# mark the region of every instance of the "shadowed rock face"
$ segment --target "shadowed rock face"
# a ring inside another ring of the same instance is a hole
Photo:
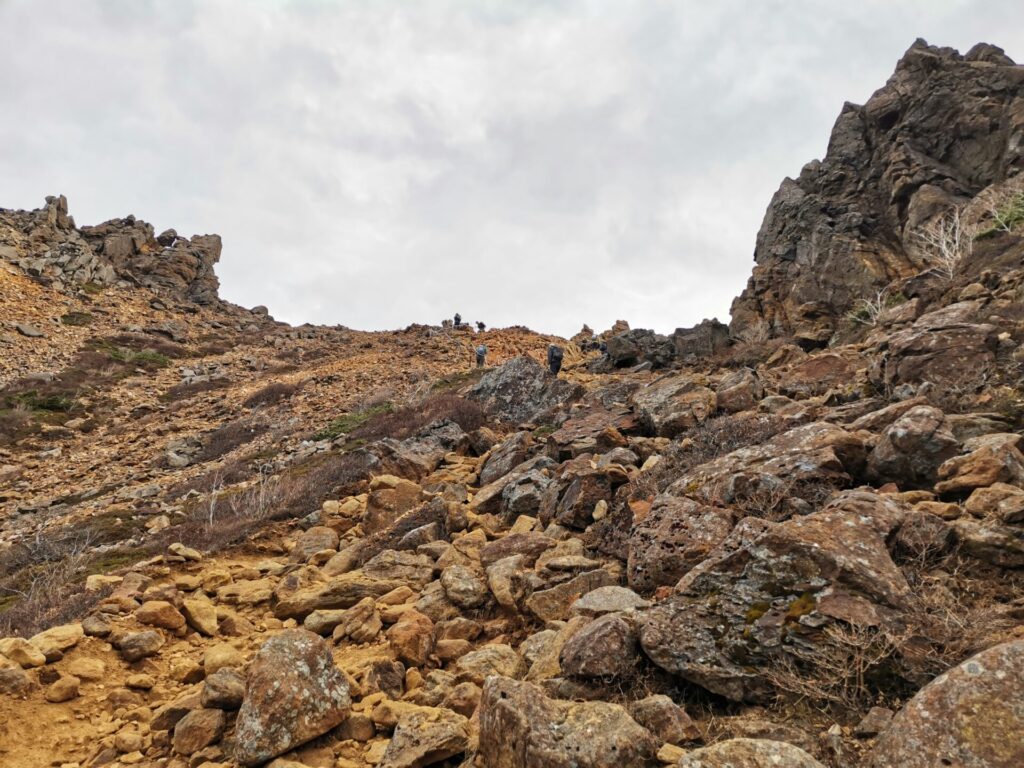
[[[980,44],[963,56],[951,49],[934,47],[919,39],[903,56],[890,80],[862,106],[846,103],[834,127],[825,159],[807,164],[796,179],[786,178],[772,200],[757,238],[753,273],[744,292],[733,302],[731,332],[736,338],[753,335],[792,336],[810,345],[825,343],[832,335],[839,320],[857,304],[891,282],[912,275],[924,267],[912,246],[915,228],[953,204],[965,202],[991,184],[1012,176],[1024,166],[1024,71],[995,46]]]

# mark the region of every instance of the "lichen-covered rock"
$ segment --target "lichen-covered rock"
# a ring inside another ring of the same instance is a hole
[[[719,742],[711,746],[692,751],[681,758],[677,764],[677,768],[782,768],[824,768],[824,766],[803,750],[789,743],[757,739],[738,738]]]
[[[868,472],[878,483],[895,482],[903,489],[918,488],[929,488],[934,484],[939,466],[958,452],[959,444],[943,412],[939,409],[931,406],[921,405],[910,409],[886,428],[868,459]]]
[[[676,588],[677,593],[640,614],[642,649],[658,666],[735,701],[763,701],[775,694],[769,674],[774,665],[823,653],[831,639],[822,629],[835,621],[866,628],[880,626],[907,608],[912,597],[904,576],[892,560],[886,546],[887,537],[899,526],[906,509],[894,499],[862,491],[846,492],[818,512],[777,524],[766,524],[761,533],[731,551],[725,551],[688,572]]]
[[[626,766],[646,766],[654,757],[660,744],[648,731],[636,723],[621,706],[602,702],[574,702],[551,699],[536,685],[492,676],[485,683],[479,710],[480,725],[478,758],[481,768],[620,768]]]
[[[688,470],[666,490],[668,494],[678,497],[690,497],[708,504],[718,501],[729,504],[761,494],[777,492],[786,487],[789,496],[798,497],[802,487],[834,484],[840,487],[862,473],[867,455],[866,434],[848,431],[836,425],[816,421],[779,434],[760,444],[737,450]]]
[[[578,632],[564,646],[561,653],[561,668],[564,674],[582,677],[612,677],[623,676],[634,670],[639,660],[637,633],[631,622],[619,615],[609,614],[596,619]]]
[[[645,516],[635,522],[629,537],[627,571],[630,586],[646,593],[664,585],[672,586],[688,571],[703,560],[726,538],[736,521],[736,513],[730,508],[709,505],[687,498],[666,493],[658,496]]]
[[[528,356],[514,358],[484,375],[468,394],[469,398],[478,402],[487,413],[500,420],[517,424],[539,420],[582,395],[582,388],[563,379],[550,376],[540,364]]]
[[[661,378],[634,393],[632,402],[646,428],[657,436],[672,437],[707,420],[717,410],[717,396],[708,386],[705,378],[691,374],[677,374]]]
[[[465,752],[469,744],[468,723],[466,717],[446,709],[432,708],[419,708],[400,717],[383,757],[382,764],[388,768],[422,768],[438,763]]]
[[[226,718],[224,712],[220,709],[196,709],[190,711],[181,718],[174,727],[172,745],[175,752],[185,755],[190,755],[214,743],[220,739],[226,727]]]
[[[1024,764],[1024,640],[1016,640],[989,648],[935,679],[921,690],[898,712],[885,732],[880,736],[872,753],[870,764],[874,768],[929,768],[946,765],[962,768],[1013,768]]]
[[[258,765],[328,731],[343,721],[348,714],[351,702],[346,678],[335,665],[328,645],[318,636],[305,630],[296,629],[285,631],[265,642],[250,665],[244,699],[238,716],[235,734],[235,759],[243,766]]]

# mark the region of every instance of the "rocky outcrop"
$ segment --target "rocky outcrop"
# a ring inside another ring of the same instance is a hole
[[[147,287],[174,300],[210,304],[218,301],[219,282],[213,269],[221,254],[222,244],[219,235],[196,235],[190,239],[178,236],[172,229],[155,236],[153,226],[132,216],[111,220],[99,225],[77,228],[69,215],[66,197],[47,197],[44,208],[31,211],[8,211],[0,209],[0,258],[14,263],[31,275],[63,289],[76,289],[84,285],[111,285],[122,280]]]
[[[754,271],[743,294],[733,302],[731,332],[736,337],[792,336],[809,345],[824,344],[835,333],[841,319],[862,299],[868,299],[895,280],[912,275],[929,265],[914,242],[917,228],[951,206],[969,200],[988,186],[1024,169],[1024,71],[995,46],[978,44],[965,55],[918,41],[902,56],[891,79],[862,106],[846,103],[835,125],[824,160],[808,163],[796,179],[786,179],[772,200],[757,237]]]

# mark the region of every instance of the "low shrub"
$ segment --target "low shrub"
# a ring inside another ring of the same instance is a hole
[[[258,390],[251,395],[243,402],[243,407],[252,408],[259,406],[270,405],[275,404],[291,397],[301,388],[301,384],[293,384],[282,382],[274,382]]]
[[[204,445],[197,459],[202,462],[210,461],[224,455],[249,442],[269,430],[269,425],[263,422],[241,419],[224,424],[206,435],[203,440]]]

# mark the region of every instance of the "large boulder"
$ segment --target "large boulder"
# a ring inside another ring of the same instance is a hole
[[[959,444],[950,427],[945,415],[940,409],[925,404],[911,408],[887,427],[869,456],[868,465],[868,474],[879,483],[895,482],[902,488],[929,488],[934,484],[939,466],[958,452]]]
[[[800,668],[829,653],[843,654],[837,640],[826,630],[837,622],[867,631],[891,625],[910,604],[910,587],[888,553],[886,539],[897,529],[907,509],[894,499],[863,491],[846,492],[818,512],[775,524],[761,522],[762,533],[747,539],[729,536],[736,548],[726,549],[689,571],[675,588],[677,593],[640,614],[642,649],[656,665],[734,701],[764,702],[777,694],[772,672],[793,666]]]
[[[872,768],[931,768],[935,766],[957,766],[961,768],[1015,768],[1024,764],[1024,640],[1017,640],[989,648],[935,679],[916,694],[893,719],[886,731],[880,736],[871,757]]]
[[[667,492],[678,497],[690,497],[708,504],[718,502],[733,504],[756,496],[776,494],[783,490],[788,496],[800,496],[801,491],[814,485],[843,486],[863,472],[867,451],[866,434],[848,431],[836,425],[824,422],[817,422],[800,426],[775,436],[765,442],[740,449],[688,470],[671,485]]]
[[[348,716],[351,703],[347,679],[334,664],[329,645],[317,635],[301,629],[285,631],[265,642],[256,655],[249,669],[245,695],[238,717],[235,733],[235,759],[243,766],[259,765],[334,728]]]
[[[672,339],[646,329],[632,329],[613,336],[607,340],[607,354],[614,367],[629,367],[648,362],[651,367],[660,368],[669,364],[676,355],[675,345]]]
[[[667,493],[657,496],[648,514],[635,520],[628,542],[627,574],[630,586],[646,593],[664,585],[673,586],[685,573],[705,559],[728,535],[736,521],[736,513],[727,507],[713,506],[684,497],[678,497]]]
[[[541,421],[552,416],[558,409],[581,396],[583,390],[578,386],[551,375],[538,363],[527,355],[513,359],[484,375],[466,396],[479,403],[488,414],[495,418],[516,424]]]
[[[646,429],[657,436],[672,437],[701,424],[714,414],[717,407],[716,393],[709,388],[704,377],[691,374],[679,374],[662,377],[633,394],[632,403]]]
[[[572,702],[548,698],[539,686],[492,676],[485,682],[479,712],[480,731],[479,735],[478,764],[483,768],[619,768],[626,766],[646,766],[653,759],[660,744],[648,731],[637,724],[621,706],[602,702]]]
[[[995,355],[998,345],[997,328],[992,324],[972,322],[971,318],[981,309],[979,302],[961,302],[924,314],[909,327],[895,332],[883,344],[876,363],[871,370],[872,381],[878,388],[894,388],[903,384],[913,385],[928,382],[940,385],[971,388],[982,383],[984,373],[995,361]]]
[[[514,433],[493,449],[480,471],[479,478],[479,485],[484,486],[502,477],[526,460],[529,448],[532,443],[531,432],[520,431]]]

